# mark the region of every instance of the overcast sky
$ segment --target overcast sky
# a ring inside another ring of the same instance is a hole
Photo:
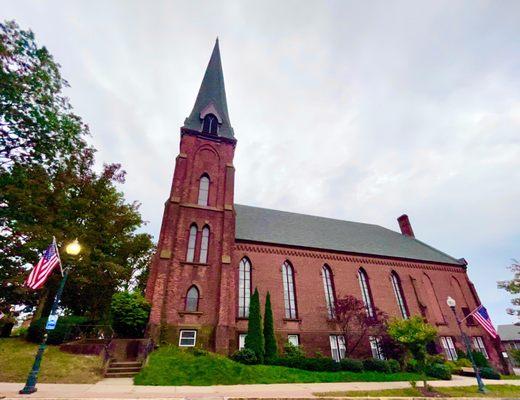
[[[90,125],[98,162],[121,162],[128,174],[123,189],[128,200],[140,200],[147,230],[157,238],[179,144],[179,129],[193,104],[216,37],[220,39],[230,117],[238,142],[235,159],[236,175],[235,200],[239,203],[371,223],[398,230],[396,217],[407,212],[417,237],[457,258],[464,257],[469,261],[469,274],[496,324],[514,321],[505,312],[510,295],[496,288],[496,281],[510,277],[507,266],[520,255],[520,1],[380,1],[364,2],[256,1],[210,2],[188,1],[1,1],[1,18],[16,19],[22,28],[31,28],[62,66],[62,73],[72,86],[68,93],[77,113]]]

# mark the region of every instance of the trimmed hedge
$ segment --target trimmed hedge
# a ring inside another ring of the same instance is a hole
[[[48,331],[48,336],[47,343],[50,344],[57,345],[61,344],[68,339],[68,335],[71,329],[75,325],[83,325],[91,322],[87,317],[77,316],[61,316],[58,320],[57,324],[54,330]],[[41,318],[32,322],[27,331],[26,339],[31,342],[36,343],[41,343],[44,335],[47,318]]]
[[[480,368],[480,374],[482,378],[489,379],[494,379],[498,380],[501,379],[500,374],[490,367],[484,367]]]
[[[400,362],[394,359],[388,359],[387,362],[389,366],[391,374],[392,373],[396,373],[401,371],[401,367]]]
[[[234,354],[230,357],[235,361],[246,365],[251,365],[256,364],[258,363],[258,359],[255,353],[250,349],[244,348],[242,349],[237,351],[233,353]]]
[[[436,378],[443,380],[451,380],[451,372],[450,367],[444,364],[431,364],[426,367],[426,374],[431,377]]]
[[[279,358],[273,358],[270,362],[271,365],[283,366],[293,368],[301,369],[311,371],[325,371],[332,372],[341,370],[341,365],[333,360],[329,358],[322,357],[316,358],[298,358],[294,357],[286,358]]]
[[[382,360],[371,358],[373,359],[367,359],[363,360],[363,369],[366,371],[375,371],[379,372],[390,373],[391,369],[389,364],[387,360]]]
[[[340,364],[341,370],[346,371],[359,372],[363,371],[363,362],[360,360],[345,358],[340,361]]]

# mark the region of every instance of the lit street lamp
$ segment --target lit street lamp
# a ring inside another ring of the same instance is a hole
[[[465,344],[466,350],[472,364],[473,370],[474,370],[478,386],[478,391],[486,394],[487,390],[481,378],[479,369],[476,365],[473,356],[468,336],[464,333],[462,329],[461,322],[458,317],[455,309],[456,305],[456,301],[449,295],[447,299],[447,304],[451,309],[454,315],[460,332],[462,337]]]
[[[37,391],[36,385],[42,359],[46,346],[48,336],[47,331],[53,329],[57,322],[58,317],[57,314],[57,310],[68,275],[68,270],[66,267],[63,272],[63,276],[56,294],[44,331],[43,339],[38,349],[33,366],[28,376],[24,388],[19,391],[20,394],[31,394]],[[82,248],[77,239],[74,240],[74,241],[68,244],[65,248],[66,253],[72,256],[76,256],[80,253]],[[49,325],[52,320],[53,324],[52,327]]]

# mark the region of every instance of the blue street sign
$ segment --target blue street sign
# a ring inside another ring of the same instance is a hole
[[[54,314],[49,316],[47,322],[45,330],[54,330],[56,326],[58,319],[58,315]]]

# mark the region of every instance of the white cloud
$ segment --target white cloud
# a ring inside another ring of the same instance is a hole
[[[520,223],[520,58],[516,41],[520,34],[520,3],[514,1],[492,2],[324,2],[136,2],[26,2],[3,4],[3,15],[31,28],[62,65],[63,74],[71,83],[70,97],[79,114],[90,124],[99,162],[121,162],[129,174],[123,188],[128,200],[140,199],[148,231],[157,236],[178,149],[179,129],[193,104],[216,35],[220,36],[230,115],[239,142],[235,156],[237,202],[374,223],[397,229],[395,217],[407,211],[418,237],[447,252],[470,260],[470,274],[496,321],[506,322],[507,295],[497,290],[494,281],[509,276],[505,268],[513,256],[519,258]]]

